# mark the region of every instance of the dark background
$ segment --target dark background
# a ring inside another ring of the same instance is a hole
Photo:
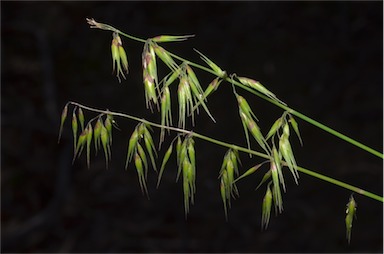
[[[284,212],[277,217],[272,215],[268,230],[260,232],[261,204],[265,189],[253,191],[267,168],[238,183],[241,197],[234,201],[226,223],[218,188],[218,174],[225,149],[197,139],[197,185],[196,202],[185,221],[181,183],[175,183],[175,157],[169,163],[160,188],[155,190],[156,173],[150,172],[149,179],[150,200],[141,194],[134,166],[124,171],[125,156],[129,137],[136,123],[123,119],[116,119],[122,131],[114,130],[112,161],[107,171],[102,153],[92,157],[91,168],[87,170],[84,155],[72,165],[72,141],[70,125],[67,121],[62,142],[57,144],[60,111],[69,100],[100,108],[123,112],[157,121],[160,117],[145,110],[140,58],[143,44],[122,38],[130,63],[130,74],[120,85],[113,75],[110,53],[111,34],[105,31],[89,29],[84,18],[92,17],[101,22],[108,23],[130,34],[143,38],[164,34],[196,34],[195,38],[183,43],[169,43],[163,47],[194,61],[200,61],[193,48],[199,49],[228,72],[258,79],[293,108],[382,152],[383,47],[382,2],[95,2],[5,2],[1,1],[1,52],[2,80],[1,103],[1,234],[2,252],[383,252],[383,207],[380,202],[355,194],[358,205],[357,220],[353,224],[352,241],[348,246],[345,236],[345,206],[352,192],[302,174],[298,187],[286,173],[288,191],[284,196]],[[304,148],[293,138],[294,151],[299,165],[382,195],[382,160],[365,152],[298,119],[304,141]],[[208,104],[218,123],[214,125],[204,113],[198,117],[195,131],[222,140],[245,146],[245,140],[230,86],[223,84]],[[283,111],[248,93],[239,91],[250,103],[259,118],[263,133]],[[262,160],[242,154],[243,171]],[[196,70],[202,84],[207,85],[214,77]],[[85,111],[87,120],[96,115]],[[157,141],[159,132],[154,130]]]

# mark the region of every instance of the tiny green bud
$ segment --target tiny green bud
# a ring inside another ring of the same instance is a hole
[[[61,137],[64,123],[66,119],[68,111],[68,105],[67,103],[63,109],[61,116],[60,126],[58,140],[58,144],[60,141]]]
[[[348,243],[350,243],[351,237],[352,225],[354,217],[356,217],[357,204],[356,203],[353,197],[353,195],[351,195],[349,201],[347,205],[345,222],[346,224],[346,231]]]

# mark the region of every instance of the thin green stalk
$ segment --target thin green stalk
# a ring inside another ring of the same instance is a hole
[[[384,160],[384,155],[380,152],[361,143],[323,124],[295,110],[275,100],[273,100],[266,96],[248,87],[247,87],[231,78],[227,77],[225,80],[230,83],[250,92],[271,103],[287,111],[301,119],[339,138],[347,142],[368,152]],[[187,62],[190,65],[217,76],[214,71],[199,64],[195,63],[189,61],[172,53],[169,54],[173,57],[181,61]]]
[[[86,18],[88,24],[89,24],[91,28],[95,28],[99,29],[104,30],[115,32],[124,36],[135,41],[146,43],[146,40],[133,36],[129,35],[110,25],[102,23],[97,22],[93,19],[92,18],[90,19]]]
[[[347,136],[333,129],[326,126],[303,114],[292,109],[289,109],[289,112],[293,115],[294,115],[311,124],[335,136],[347,142],[364,150],[382,159],[384,158],[383,154],[382,153],[371,148]],[[279,104],[281,105],[277,105],[282,108],[286,107],[286,106]]]
[[[381,202],[384,202],[382,197],[380,196],[364,190],[360,188],[351,185],[332,178],[301,167],[298,167],[298,171],[314,177],[339,186],[341,187],[371,198]]]
[[[75,102],[68,102],[71,104],[94,112],[113,115],[118,116],[145,123],[155,127],[161,128],[165,128],[176,132],[188,134],[200,139],[225,147],[230,148],[246,153],[255,155],[264,158],[269,159],[268,155],[258,152],[239,146],[225,142],[217,140],[213,138],[194,132],[174,127],[165,126],[160,124],[154,123],[141,118],[136,117],[122,113],[114,112],[92,108]],[[355,192],[367,197],[374,199],[378,201],[383,202],[383,197],[364,190],[360,188],[350,185],[327,176],[323,175],[302,167],[298,167],[298,170],[303,173],[341,187]]]
[[[238,82],[228,78],[227,77],[226,81],[234,84],[244,89],[277,106],[285,110],[303,120],[329,133],[345,141],[366,151],[382,159],[384,159],[384,155],[380,152],[373,149],[347,136],[309,117],[287,106],[282,104],[277,101],[273,100],[262,94],[254,90],[249,88]]]
[[[250,92],[271,103],[289,112],[299,118],[337,137],[347,142],[368,152],[384,160],[384,155],[380,152],[361,143],[323,124],[295,110],[275,100],[273,100],[266,96],[236,81],[231,78],[227,77],[225,80],[230,83]],[[195,67],[210,73],[216,76],[216,73],[212,70],[198,64],[189,61],[183,58],[173,54],[170,54],[175,58],[179,59],[179,60],[188,62],[188,64]]]
[[[370,153],[384,160],[384,155],[380,152],[373,149],[335,130],[307,116],[275,100],[273,100],[266,96],[248,87],[247,87],[229,77],[225,79],[228,82],[250,92],[271,103],[287,111],[301,119],[339,138]],[[215,75],[217,74],[212,70],[198,64],[189,61],[183,58],[178,56],[171,53],[173,57],[186,62],[190,65]]]
[[[252,89],[251,89],[236,81],[232,79],[227,77],[226,81],[230,83],[240,87],[254,94],[283,109],[289,111],[293,115],[337,137],[347,142],[368,152],[384,160],[384,155],[380,152],[361,143],[321,123],[297,111],[286,106],[275,100],[273,100]],[[171,56],[190,65],[217,76],[217,74],[212,70],[199,64],[190,61],[170,52],[169,53]],[[99,29],[109,30],[116,32],[132,40],[144,43],[146,42],[146,40],[127,34],[109,25],[98,23],[105,27]]]
[[[136,37],[130,35],[120,31],[116,29],[116,33],[117,32],[122,35],[130,39],[140,42],[145,43],[146,41],[146,40]]]

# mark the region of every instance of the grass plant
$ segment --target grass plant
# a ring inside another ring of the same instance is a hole
[[[178,167],[177,180],[181,179],[184,196],[184,208],[186,217],[190,210],[190,206],[195,202],[194,196],[196,192],[196,175],[200,166],[196,166],[196,157],[199,150],[195,146],[195,140],[200,139],[228,149],[223,159],[222,165],[218,172],[218,194],[222,199],[225,216],[227,218],[232,199],[240,194],[236,184],[250,175],[258,172],[259,168],[267,164],[269,169],[256,189],[265,186],[265,195],[262,202],[261,228],[267,230],[273,203],[276,214],[283,212],[283,194],[287,189],[285,179],[287,171],[298,185],[302,173],[344,188],[361,195],[383,203],[383,197],[298,165],[291,142],[293,134],[303,144],[298,123],[295,118],[300,119],[337,137],[383,160],[383,154],[312,119],[291,108],[264,85],[254,79],[227,73],[206,55],[195,49],[205,65],[195,63],[172,53],[159,44],[184,41],[194,35],[177,36],[162,35],[146,39],[138,38],[127,34],[107,24],[97,22],[93,19],[87,19],[88,24],[92,27],[113,33],[111,46],[113,67],[119,82],[128,74],[128,61],[126,52],[123,46],[122,37],[144,44],[142,55],[143,81],[146,107],[153,112],[160,112],[161,123],[155,123],[139,117],[118,112],[93,108],[76,102],[68,102],[64,107],[60,120],[59,141],[70,107],[72,107],[72,127],[74,146],[74,160],[79,157],[84,149],[86,150],[87,164],[90,168],[90,155],[92,148],[97,152],[102,149],[105,157],[107,168],[111,157],[112,136],[113,128],[118,128],[113,118],[120,117],[138,122],[128,142],[126,168],[131,164],[135,164],[142,193],[148,194],[147,181],[148,170],[151,166],[158,175],[157,187],[159,187],[167,162],[175,152]],[[208,99],[224,84],[230,84],[233,89],[233,95],[237,102],[239,117],[244,130],[247,148],[212,138],[196,132],[185,129],[187,121],[191,121],[192,125],[196,124],[196,115],[204,111],[215,124],[216,122],[208,107]],[[256,115],[245,97],[239,93],[246,91],[283,109],[282,115],[273,124],[266,135],[261,132]],[[355,200],[351,194],[348,202],[345,221],[348,243],[351,238],[352,221],[356,214],[357,205]],[[263,162],[259,163],[242,173],[240,159],[242,153],[262,158]],[[159,161],[157,152],[166,137],[166,133],[177,133],[166,151],[158,170],[157,161]],[[204,88],[193,69],[199,69],[214,76],[213,81]],[[154,143],[152,127],[160,129],[159,146]],[[86,123],[83,110],[98,114]],[[171,107],[172,103],[178,105],[178,121],[175,121]],[[170,73],[158,73],[158,64],[164,64]],[[171,102],[171,91],[177,91],[177,102]],[[259,145],[255,148],[251,148],[251,138]],[[177,122],[177,126],[172,125]]]

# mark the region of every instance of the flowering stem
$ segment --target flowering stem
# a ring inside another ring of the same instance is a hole
[[[194,137],[225,147],[229,148],[246,153],[255,155],[267,159],[271,158],[266,154],[262,153],[239,146],[225,142],[191,131],[174,127],[167,126],[159,124],[149,121],[145,119],[122,113],[117,112],[113,112],[105,110],[101,110],[83,105],[76,102],[70,102],[68,103],[90,111],[99,113],[112,115],[130,119],[136,121],[137,121],[159,128],[164,128],[169,130],[194,136]],[[343,182],[302,167],[297,167],[298,171],[311,176],[352,191],[358,193],[362,195],[376,200],[380,202],[384,202],[382,197],[380,196]]]
[[[273,100],[266,96],[236,81],[232,78],[226,77],[225,80],[230,83],[250,92],[275,105],[287,111],[299,118],[337,137],[378,157],[384,160],[384,155],[380,152],[361,143],[323,124],[283,104],[276,100]],[[121,35],[138,42],[145,43],[146,40],[127,34],[109,25],[96,22],[97,21],[86,19],[90,25],[103,30],[109,30],[121,34]],[[190,61],[172,53],[168,52],[172,57],[204,71],[212,74],[218,76],[216,72],[208,68],[196,63]]]
[[[251,89],[232,79],[227,78],[227,82],[233,83],[237,86],[239,86],[244,89],[256,95],[285,110],[303,120],[329,133],[345,141],[366,151],[382,159],[384,158],[384,155],[380,152],[369,147],[343,134],[307,116],[287,106],[282,104],[277,101],[271,99],[266,96]]]
[[[314,177],[325,181],[339,186],[343,188],[348,189],[352,191],[371,198],[381,202],[384,202],[382,197],[380,196],[364,190],[362,189],[348,184],[332,178],[315,172],[301,167],[298,167],[298,171]]]
[[[227,77],[225,80],[230,83],[250,92],[271,103],[285,110],[299,118],[337,137],[345,141],[366,151],[384,160],[384,155],[380,152],[361,143],[323,124],[295,110],[283,104],[276,100],[272,100],[272,99],[234,80],[233,78]],[[217,74],[212,70],[198,64],[189,61],[183,58],[176,55],[170,53],[173,57],[186,62],[190,65],[215,75]]]

